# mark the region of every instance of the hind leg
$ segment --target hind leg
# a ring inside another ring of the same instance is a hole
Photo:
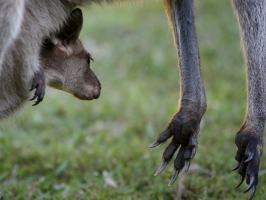
[[[235,142],[237,146],[237,152],[235,158],[238,162],[238,165],[232,170],[237,170],[240,175],[240,180],[236,187],[240,186],[245,179],[249,185],[245,192],[253,189],[249,199],[252,199],[255,193],[258,182],[258,176],[260,160],[262,155],[263,147],[263,135],[265,119],[265,91],[266,75],[265,71],[266,59],[266,37],[265,39],[266,31],[266,0],[233,0],[233,3],[240,27],[243,45],[243,49],[246,60],[247,72],[248,99],[246,117],[242,126],[236,135]]]
[[[180,78],[181,82],[179,111],[174,115],[166,130],[160,134],[157,140],[148,147],[154,147],[169,139],[171,136],[172,140],[169,145],[165,150],[163,154],[163,163],[155,174],[158,175],[166,166],[170,161],[175,153],[178,152],[174,163],[175,171],[169,185],[171,185],[176,179],[179,173],[184,167],[187,172],[191,160],[195,155],[198,143],[200,122],[202,117],[206,110],[206,100],[202,77],[200,67],[198,47],[195,29],[194,4],[194,0],[164,0],[165,7],[174,36],[174,40],[178,50]]]

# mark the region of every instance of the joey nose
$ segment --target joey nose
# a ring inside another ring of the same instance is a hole
[[[100,95],[101,90],[99,89],[101,88],[95,88],[93,91],[93,95],[94,99],[98,99]]]

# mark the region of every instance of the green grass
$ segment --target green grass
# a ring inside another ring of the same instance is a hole
[[[247,199],[248,194],[242,194],[246,186],[242,186],[237,190],[233,189],[239,178],[237,174],[229,171],[236,163],[234,159],[235,151],[234,136],[243,121],[245,113],[246,95],[245,71],[239,42],[238,29],[229,1],[202,0],[196,2],[197,27],[202,69],[208,101],[208,109],[203,119],[198,151],[186,176],[180,177],[172,187],[167,186],[173,172],[173,162],[159,177],[152,177],[161,162],[161,156],[167,143],[151,150],[146,146],[153,142],[159,133],[165,129],[171,117],[178,108],[179,84],[176,53],[172,41],[172,37],[161,1],[113,6],[94,6],[89,9],[84,9],[84,26],[81,38],[85,46],[94,58],[93,69],[101,81],[103,89],[100,99],[88,102],[80,101],[65,93],[49,89],[43,102],[35,108],[29,103],[13,117],[0,123],[0,182],[2,199],[21,200],[126,200],[169,200],[177,198],[178,185],[183,184],[185,188],[181,200],[230,200]],[[260,179],[256,199],[266,199],[265,155],[262,160]]]

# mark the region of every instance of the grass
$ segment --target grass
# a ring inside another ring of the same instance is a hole
[[[197,27],[202,69],[208,101],[208,109],[203,119],[198,151],[186,176],[180,176],[177,182],[171,187],[167,186],[173,172],[173,162],[159,177],[152,177],[160,164],[163,151],[167,144],[162,145],[154,149],[150,149],[146,146],[154,141],[159,133],[165,129],[171,117],[178,108],[179,84],[176,53],[172,41],[172,36],[161,2],[111,6],[107,5],[84,9],[84,26],[81,38],[84,44],[95,60],[92,67],[101,81],[103,87],[100,99],[88,102],[80,101],[65,93],[49,89],[43,102],[35,108],[28,104],[13,117],[1,122],[0,135],[0,171],[1,199],[24,200],[100,200],[104,199],[119,200],[166,200],[177,199],[178,184],[184,186],[181,200],[229,200],[247,199],[248,194],[242,194],[246,186],[242,186],[237,190],[233,189],[239,178],[237,174],[229,171],[236,163],[234,159],[235,151],[234,136],[244,119],[246,102],[245,75],[244,64],[239,43],[238,28],[229,1],[219,1],[203,0],[196,2]],[[261,164],[260,182],[255,199],[265,199],[266,183],[265,173],[266,169],[265,155]]]

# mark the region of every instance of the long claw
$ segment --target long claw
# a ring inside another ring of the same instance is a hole
[[[195,156],[196,152],[196,147],[193,147],[190,159],[191,159]]]
[[[39,102],[36,101],[32,106],[36,106]]]
[[[35,106],[39,104],[42,100],[38,100],[31,106]]]
[[[186,174],[189,169],[190,165],[190,160],[188,160],[185,162],[185,166],[183,171],[183,175]]]
[[[156,141],[151,144],[147,146],[150,148],[152,148],[157,146],[161,144],[157,141]]]
[[[236,190],[243,182],[245,178],[245,177],[244,173],[243,176],[242,174],[238,183],[235,187]]]
[[[34,82],[30,90],[28,91],[33,91],[36,87],[37,89],[38,83]]]
[[[245,163],[247,163],[251,161],[253,159],[254,155],[255,154],[250,154],[246,160],[245,159]]]
[[[168,185],[169,186],[170,186],[174,183],[177,178],[179,174],[180,170],[176,170],[173,175]]]
[[[254,176],[251,176],[250,183],[248,187],[244,192],[245,194],[247,192],[254,186],[255,180]]]
[[[234,171],[238,169],[240,165],[240,162],[238,162],[238,163],[235,167],[230,170],[233,171]]]
[[[32,101],[37,98],[38,95],[35,94],[33,97],[34,98],[32,98],[28,101]]]
[[[159,175],[165,168],[167,166],[168,162],[164,161],[154,175],[155,176]]]
[[[256,192],[256,185],[254,185],[252,189],[252,192],[248,200],[251,200],[254,196]]]

